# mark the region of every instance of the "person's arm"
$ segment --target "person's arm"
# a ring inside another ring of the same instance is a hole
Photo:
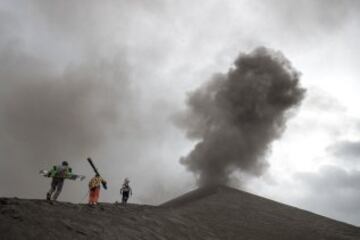
[[[106,185],[107,183],[107,181],[101,178],[101,183]]]
[[[100,178],[100,182],[104,189],[106,190],[107,188],[107,181],[105,180],[101,177]]]
[[[69,178],[72,176],[72,168],[67,168],[66,175],[66,176],[64,177]]]

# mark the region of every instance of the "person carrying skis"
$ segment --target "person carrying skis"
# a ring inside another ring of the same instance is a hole
[[[130,186],[129,187],[129,182],[130,182],[128,178],[125,178],[122,188],[120,190],[120,194],[122,194],[122,202],[125,206],[130,195],[131,196],[132,194],[132,190]]]
[[[51,187],[46,196],[47,200],[57,200],[57,199],[61,192],[63,187],[64,181],[67,178],[71,177],[72,173],[72,169],[69,166],[68,162],[64,161],[63,161],[61,165],[57,166],[53,166],[53,167],[50,171],[49,170],[48,177],[52,177]]]
[[[102,185],[106,186],[106,181],[98,174],[96,174],[89,182],[89,205],[97,205],[100,193],[101,184],[104,184]]]

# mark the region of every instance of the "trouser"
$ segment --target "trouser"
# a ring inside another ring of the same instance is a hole
[[[98,202],[99,197],[100,193],[100,187],[98,187],[90,189],[89,194],[89,204],[97,204]]]
[[[53,178],[51,183],[51,187],[48,193],[48,197],[50,200],[52,195],[55,191],[55,193],[52,198],[52,200],[57,200],[58,197],[62,190],[64,182],[64,179],[62,178]]]
[[[129,192],[128,191],[124,191],[122,194],[122,201],[124,204],[128,202],[127,201],[129,197]]]

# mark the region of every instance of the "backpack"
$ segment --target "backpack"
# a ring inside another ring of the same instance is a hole
[[[61,178],[66,178],[70,175],[71,171],[71,168],[70,168],[66,166],[54,166],[51,174],[52,177]]]
[[[91,189],[95,188],[100,187],[101,182],[103,181],[101,177],[94,177],[90,180],[89,184],[89,188]]]

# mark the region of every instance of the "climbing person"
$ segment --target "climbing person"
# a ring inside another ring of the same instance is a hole
[[[66,178],[70,178],[72,174],[72,170],[69,166],[68,162],[64,161],[63,161],[61,165],[57,166],[53,166],[53,167],[48,173],[48,177],[52,177],[51,187],[46,196],[47,200],[57,200],[61,192],[63,187],[64,181]]]
[[[130,186],[129,185],[130,182],[128,178],[125,178],[122,188],[120,189],[120,193],[122,196],[122,204],[126,205],[127,201],[130,195],[131,196],[132,194],[132,190]]]
[[[89,205],[97,205],[100,194],[101,184],[103,184],[103,186],[106,186],[106,181],[98,174],[96,174],[89,182]]]

